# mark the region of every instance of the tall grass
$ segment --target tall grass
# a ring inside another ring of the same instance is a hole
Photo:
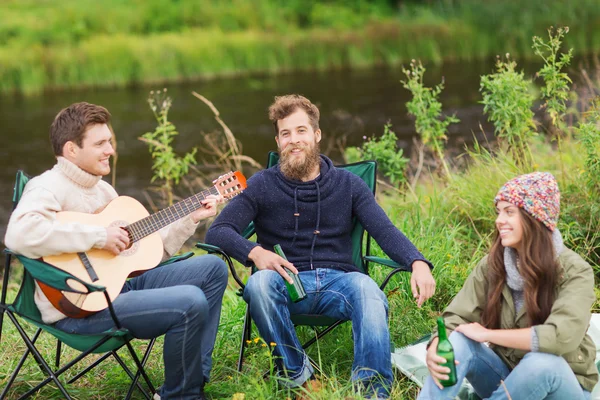
[[[14,92],[35,93],[47,89],[95,86],[124,86],[133,84],[168,82],[255,73],[275,73],[287,71],[400,64],[414,58],[436,63],[446,60],[473,60],[508,52],[515,57],[532,57],[530,37],[541,34],[549,25],[570,25],[571,31],[564,44],[583,54],[600,50],[600,9],[594,0],[551,1],[535,0],[524,3],[514,0],[496,2],[464,1],[442,1],[429,4],[407,3],[395,9],[388,0],[327,1],[232,0],[228,1],[207,0],[202,2],[187,0],[175,2],[164,0],[135,1],[115,0],[96,2],[91,0],[48,2],[7,0],[0,5],[0,93]]]

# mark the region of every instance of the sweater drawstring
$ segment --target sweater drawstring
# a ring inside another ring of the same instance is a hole
[[[298,188],[297,185],[294,191],[294,211],[295,223],[294,236],[292,242],[291,247],[293,247],[295,243],[297,237],[299,224],[299,220],[300,212],[299,214],[297,199]]]
[[[317,211],[316,224],[315,229],[313,233],[313,238],[311,246],[310,258],[310,262],[311,270],[314,269],[313,265],[313,261],[314,249],[316,241],[317,235],[321,234],[320,233],[319,228],[320,224],[321,208],[320,189],[319,185],[317,181],[315,181],[315,184],[317,192]]]

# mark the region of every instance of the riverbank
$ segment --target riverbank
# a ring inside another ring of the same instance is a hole
[[[397,9],[382,1],[333,2],[324,4],[309,0],[303,8],[292,2],[279,6],[273,0],[263,0],[255,3],[245,0],[221,4],[210,0],[202,10],[190,0],[172,4],[157,0],[131,6],[120,0],[112,0],[99,5],[85,1],[64,8],[48,3],[41,6],[30,1],[8,1],[0,7],[6,23],[0,29],[0,93],[37,93],[47,90],[93,87],[116,87],[186,81],[255,74],[271,74],[297,71],[324,70],[406,64],[412,59],[439,64],[447,60],[455,61],[480,59],[510,52],[514,58],[531,57],[531,36],[543,36],[550,25],[569,25],[571,30],[564,46],[576,48],[579,54],[596,54],[600,49],[600,9],[593,0],[574,0],[570,2],[533,0],[524,5],[515,0],[509,0],[490,4],[468,0],[456,4],[449,0],[431,5],[407,4]]]

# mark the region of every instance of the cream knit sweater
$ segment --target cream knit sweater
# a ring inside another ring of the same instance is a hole
[[[94,226],[75,223],[57,223],[56,213],[62,211],[74,211],[86,213],[92,213],[105,206],[118,195],[113,187],[98,176],[91,175],[63,157],[58,157],[56,165],[50,170],[32,179],[27,183],[22,198],[10,218],[5,238],[6,246],[17,253],[33,258],[64,253],[84,252],[94,248],[101,248],[106,244],[107,234],[105,227]],[[164,228],[160,232],[164,245],[164,259],[177,252],[183,244],[194,232],[198,225],[188,216]],[[45,323],[53,323],[66,317],[51,304],[36,283],[35,301]]]

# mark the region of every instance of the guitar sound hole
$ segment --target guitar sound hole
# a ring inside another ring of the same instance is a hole
[[[130,256],[137,252],[137,251],[139,247],[139,241],[133,242],[131,232],[124,228],[130,224],[126,221],[122,220],[117,220],[112,222],[109,226],[110,227],[121,227],[128,231],[128,235],[130,240],[129,246],[118,255],[121,256]]]

